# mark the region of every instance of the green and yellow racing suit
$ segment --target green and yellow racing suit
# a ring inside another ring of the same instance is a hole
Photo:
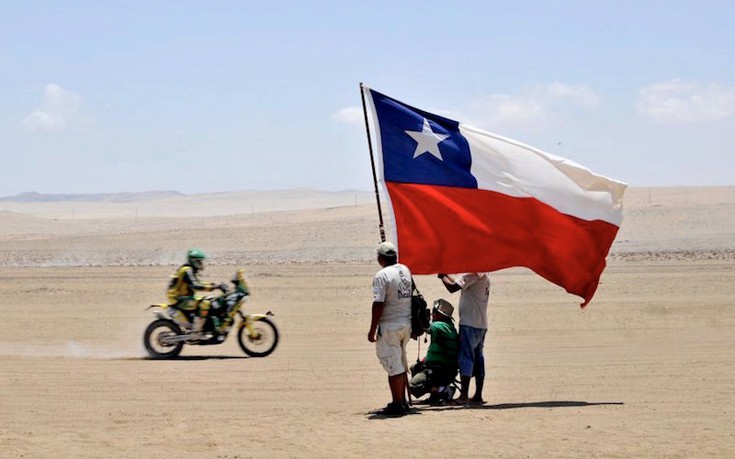
[[[185,311],[196,311],[202,318],[207,316],[211,305],[210,301],[204,298],[204,296],[195,294],[198,291],[211,291],[217,289],[217,284],[210,282],[200,282],[196,275],[196,271],[191,265],[185,264],[180,267],[172,277],[167,292],[168,300],[169,304]]]

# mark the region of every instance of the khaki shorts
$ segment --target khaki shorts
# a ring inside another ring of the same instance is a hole
[[[378,336],[376,342],[376,352],[378,359],[389,376],[394,376],[406,372],[408,369],[406,353],[406,346],[410,339],[411,329],[411,325],[392,325],[380,325],[378,331]]]

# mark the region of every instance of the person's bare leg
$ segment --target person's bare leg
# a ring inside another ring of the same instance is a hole
[[[389,384],[391,392],[393,402],[401,405],[405,403],[406,385],[406,372],[393,376],[389,376]]]
[[[475,377],[475,383],[476,387],[474,395],[470,401],[477,403],[485,403],[482,397],[482,393],[484,384],[484,376],[479,377]]]
[[[469,401],[468,395],[471,376],[460,376],[460,380],[461,384],[460,389],[460,393],[459,398],[455,399],[455,403],[463,404]]]
[[[483,403],[482,394],[484,383],[484,357],[481,346],[480,349],[476,352],[475,357],[473,368],[473,375],[475,378],[475,393],[470,402],[477,403]]]

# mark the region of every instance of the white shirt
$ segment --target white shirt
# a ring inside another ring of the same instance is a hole
[[[373,282],[373,302],[384,302],[385,306],[379,323],[382,325],[410,325],[411,319],[411,296],[412,290],[410,270],[404,265],[398,263],[393,265],[387,266],[376,273]]]
[[[459,314],[460,320],[458,324],[480,329],[488,329],[487,311],[489,299],[490,281],[490,277],[489,273],[467,273],[461,275],[455,279],[455,283],[462,289],[459,301]]]

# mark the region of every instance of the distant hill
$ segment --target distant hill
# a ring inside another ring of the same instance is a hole
[[[132,192],[112,193],[88,194],[45,194],[34,192],[25,192],[14,196],[4,197],[0,197],[0,202],[24,202],[24,203],[37,202],[131,202],[165,198],[185,196],[185,194],[177,191],[168,190],[166,191]]]
[[[0,199],[0,211],[10,211],[44,218],[65,220],[70,219],[131,218],[135,219],[152,218],[199,218],[243,214],[251,215],[256,213],[342,207],[352,207],[376,202],[374,194],[369,192],[354,190],[330,191],[303,188],[284,190],[253,190],[199,194],[185,194],[175,191],[159,191],[128,193],[88,194],[54,194],[24,193],[16,196]]]

